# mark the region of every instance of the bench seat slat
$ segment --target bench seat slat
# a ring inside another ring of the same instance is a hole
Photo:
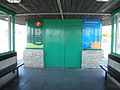
[[[104,66],[105,65],[100,65],[100,66],[105,72],[105,81],[107,78],[107,73],[114,78],[119,82],[120,82],[120,72],[116,71],[115,69],[108,65],[108,67]]]
[[[106,66],[102,65],[99,66],[105,71],[108,72],[108,68]]]

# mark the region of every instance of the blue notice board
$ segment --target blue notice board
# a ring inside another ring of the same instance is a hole
[[[82,26],[82,48],[85,49],[100,49],[101,47],[100,48],[101,38],[101,20],[99,19],[83,19]]]

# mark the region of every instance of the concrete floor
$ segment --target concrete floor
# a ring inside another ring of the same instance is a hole
[[[120,90],[119,86],[118,88],[114,83],[113,84],[110,80],[104,81],[104,72],[100,69],[30,69],[21,67],[19,70],[20,74],[20,78],[18,79],[17,79],[5,88],[2,90]]]

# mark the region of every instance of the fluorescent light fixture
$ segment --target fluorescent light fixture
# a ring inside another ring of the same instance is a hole
[[[10,3],[20,3],[22,1],[20,0],[6,0]]]
[[[97,0],[95,1],[102,2],[108,2],[110,0]]]

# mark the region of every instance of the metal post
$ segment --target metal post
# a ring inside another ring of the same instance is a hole
[[[119,42],[118,39],[119,41],[119,15],[116,15],[116,19],[115,17],[116,21],[116,27],[115,31],[116,29],[115,38],[115,52],[117,52],[118,48],[119,44],[118,46]]]
[[[13,51],[15,51],[15,16],[12,16],[12,41],[13,43],[12,42]]]
[[[24,13],[22,14],[16,14],[16,16],[26,16],[39,15],[62,15],[60,14],[67,15],[94,15],[105,16],[103,15],[107,16],[111,16],[111,14],[109,13],[26,13],[28,14]]]
[[[9,51],[11,51],[11,16],[8,16],[8,43]]]
[[[61,18],[64,19],[63,14],[63,12],[61,2],[62,1],[58,0],[57,1],[60,12]]]

